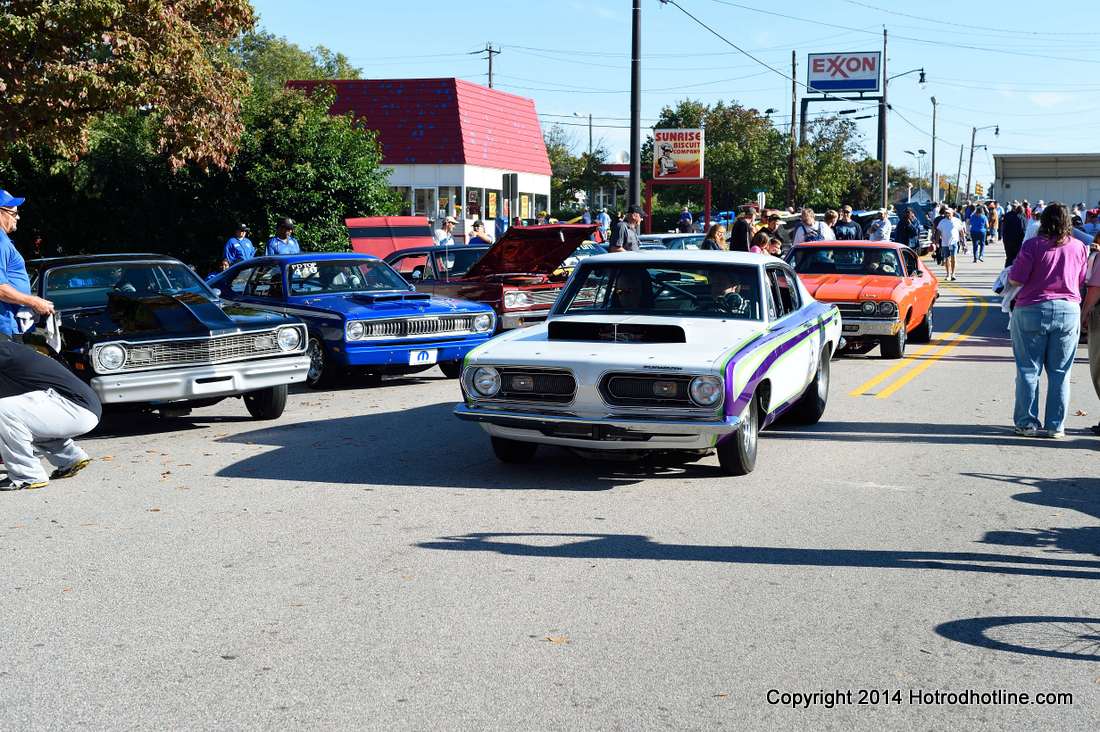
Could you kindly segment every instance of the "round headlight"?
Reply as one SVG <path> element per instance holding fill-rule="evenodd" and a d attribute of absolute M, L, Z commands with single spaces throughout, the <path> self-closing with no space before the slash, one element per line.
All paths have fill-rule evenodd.
<path fill-rule="evenodd" d="M 99 350 L 97 357 L 98 366 L 106 371 L 111 371 L 119 369 L 124 365 L 126 358 L 126 350 L 121 346 L 112 344 L 105 346 Z"/>
<path fill-rule="evenodd" d="M 493 324 L 493 317 L 489 314 L 482 314 L 475 317 L 473 321 L 473 326 L 475 331 L 481 333 L 489 332 L 492 328 Z"/>
<path fill-rule="evenodd" d="M 886 316 L 895 316 L 898 311 L 897 305 L 891 301 L 885 301 L 878 304 L 878 314 Z"/>
<path fill-rule="evenodd" d="M 504 294 L 504 308 L 511 308 L 524 307 L 531 304 L 531 300 L 528 294 L 524 292 L 509 292 Z"/>
<path fill-rule="evenodd" d="M 356 321 L 352 321 L 347 324 L 346 332 L 348 340 L 358 340 L 364 337 L 366 330 L 365 326 L 362 322 Z"/>
<path fill-rule="evenodd" d="M 492 397 L 500 391 L 501 381 L 499 373 L 496 369 L 489 367 L 477 367 L 472 374 L 471 383 L 474 389 L 480 394 L 487 397 Z"/>
<path fill-rule="evenodd" d="M 301 335 L 298 328 L 290 327 L 277 330 L 277 341 L 279 349 L 283 351 L 291 351 L 297 349 L 301 343 Z"/>
<path fill-rule="evenodd" d="M 864 315 L 871 315 L 875 314 L 876 310 L 876 303 L 872 301 L 864 301 L 861 306 L 861 310 Z"/>
<path fill-rule="evenodd" d="M 716 376 L 698 376 L 691 381 L 689 391 L 692 401 L 701 407 L 712 407 L 719 403 L 723 394 L 723 381 Z"/>

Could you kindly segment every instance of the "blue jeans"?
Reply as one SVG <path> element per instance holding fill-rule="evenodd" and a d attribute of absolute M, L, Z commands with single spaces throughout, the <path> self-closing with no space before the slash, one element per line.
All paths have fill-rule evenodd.
<path fill-rule="evenodd" d="M 984 252 L 987 236 L 988 235 L 984 232 L 971 231 L 971 235 L 973 246 L 974 263 L 976 262 L 984 257 Z"/>
<path fill-rule="evenodd" d="M 1079 338 L 1080 318 L 1080 304 L 1065 300 L 1054 300 L 1016 308 L 1011 315 L 1010 328 L 1017 371 L 1015 391 L 1014 425 L 1022 429 L 1043 427 L 1049 432 L 1062 432 L 1070 395 L 1069 375 L 1075 356 Z M 1039 422 L 1039 378 L 1045 367 L 1047 374 L 1048 388 L 1045 410 L 1045 426 Z"/>

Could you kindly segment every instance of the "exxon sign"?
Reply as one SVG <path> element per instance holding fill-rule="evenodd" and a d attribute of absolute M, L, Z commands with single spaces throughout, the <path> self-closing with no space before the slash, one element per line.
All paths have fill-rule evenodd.
<path fill-rule="evenodd" d="M 836 53 L 808 54 L 808 86 L 810 92 L 879 92 L 881 52 L 847 52 Z"/>

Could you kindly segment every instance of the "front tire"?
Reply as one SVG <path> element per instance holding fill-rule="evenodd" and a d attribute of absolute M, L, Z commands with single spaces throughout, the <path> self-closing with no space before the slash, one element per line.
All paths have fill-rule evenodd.
<path fill-rule="evenodd" d="M 453 379 L 460 377 L 462 370 L 462 361 L 447 361 L 445 362 L 440 362 L 438 365 L 443 374 L 448 378 Z"/>
<path fill-rule="evenodd" d="M 899 359 L 903 357 L 906 345 L 906 340 L 907 336 L 904 323 L 897 335 L 884 339 L 880 343 L 880 351 L 882 358 L 889 359 Z"/>
<path fill-rule="evenodd" d="M 518 464 L 530 462 L 536 453 L 538 447 L 537 443 L 525 442 L 492 436 L 491 441 L 493 450 L 498 460 L 505 463 Z"/>
<path fill-rule="evenodd" d="M 284 384 L 264 389 L 246 393 L 244 399 L 247 410 L 254 419 L 261 420 L 271 420 L 279 418 L 284 413 L 288 391 L 288 386 Z"/>
<path fill-rule="evenodd" d="M 737 432 L 718 444 L 717 453 L 721 467 L 726 474 L 736 476 L 746 475 L 754 470 L 757 458 L 759 427 L 759 398 L 755 395 L 743 414 L 743 422 Z"/>
<path fill-rule="evenodd" d="M 790 412 L 791 419 L 799 424 L 808 425 L 816 424 L 823 415 L 827 404 L 830 384 L 830 364 L 828 348 L 822 351 L 817 370 L 813 379 L 799 399 L 792 408 Z"/>
<path fill-rule="evenodd" d="M 909 338 L 912 342 L 919 343 L 927 343 L 931 341 L 933 336 L 933 308 L 930 307 L 922 321 L 913 331 Z"/>

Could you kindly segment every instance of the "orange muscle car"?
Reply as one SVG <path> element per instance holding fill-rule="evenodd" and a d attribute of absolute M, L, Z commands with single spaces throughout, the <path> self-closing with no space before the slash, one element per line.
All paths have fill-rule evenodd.
<path fill-rule="evenodd" d="M 841 312 L 846 350 L 863 354 L 878 345 L 883 358 L 902 358 L 908 340 L 921 343 L 931 341 L 933 330 L 933 307 L 938 295 L 938 280 L 910 248 L 893 242 L 872 241 L 818 241 L 799 244 L 791 249 L 787 258 L 811 294 L 819 301 L 836 304 Z"/>

